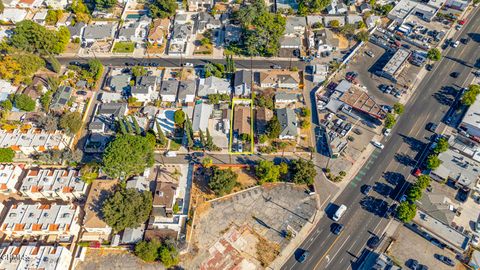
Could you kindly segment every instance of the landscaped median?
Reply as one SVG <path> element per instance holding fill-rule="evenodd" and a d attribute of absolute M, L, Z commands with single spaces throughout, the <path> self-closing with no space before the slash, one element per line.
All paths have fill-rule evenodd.
<path fill-rule="evenodd" d="M 133 42 L 117 42 L 114 44 L 113 51 L 115 53 L 133 53 L 135 48 L 135 43 Z"/>

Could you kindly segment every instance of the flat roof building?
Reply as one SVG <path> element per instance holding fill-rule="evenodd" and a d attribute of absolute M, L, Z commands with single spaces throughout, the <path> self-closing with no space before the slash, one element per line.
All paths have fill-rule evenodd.
<path fill-rule="evenodd" d="M 471 136 L 472 136 L 478 139 L 480 138 L 480 99 L 477 98 L 473 104 L 469 107 L 462 120 L 459 126 L 459 129 L 463 130 Z"/>
<path fill-rule="evenodd" d="M 379 75 L 396 82 L 396 78 L 402 70 L 410 55 L 410 53 L 407 49 L 399 48 L 395 53 L 379 73 Z"/>
<path fill-rule="evenodd" d="M 0 192 L 4 194 L 15 193 L 17 192 L 16 187 L 19 180 L 23 171 L 21 167 L 17 165 L 11 164 L 0 164 Z"/>
<path fill-rule="evenodd" d="M 5 244 L 0 247 L 0 253 L 3 258 L 11 258 L 9 259 L 4 259 L 0 260 L 0 269 L 10 270 L 19 269 L 68 269 L 73 256 L 67 247 L 59 246 L 38 245 L 35 243 L 31 244 L 24 245 L 14 244 Z M 22 259 L 14 259 L 17 257 Z"/>

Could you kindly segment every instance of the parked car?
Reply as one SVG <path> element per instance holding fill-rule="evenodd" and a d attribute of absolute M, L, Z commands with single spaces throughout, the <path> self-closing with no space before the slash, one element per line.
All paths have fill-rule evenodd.
<path fill-rule="evenodd" d="M 427 127 L 426 127 L 428 131 L 435 133 L 438 126 L 436 123 L 431 122 L 427 124 Z"/>
<path fill-rule="evenodd" d="M 433 69 L 434 65 L 432 64 L 428 64 L 425 66 L 427 71 L 431 71 Z"/>
<path fill-rule="evenodd" d="M 372 186 L 368 185 L 363 185 L 361 189 L 362 194 L 367 195 L 369 194 L 372 189 Z"/>
<path fill-rule="evenodd" d="M 459 46 L 460 42 L 458 40 L 456 41 L 452 44 L 453 49 L 454 48 L 457 48 Z"/>
<path fill-rule="evenodd" d="M 280 65 L 276 64 L 275 64 L 270 67 L 273 69 L 282 69 L 282 67 Z"/>
<path fill-rule="evenodd" d="M 177 153 L 172 151 L 169 151 L 165 153 L 165 156 L 168 157 L 176 157 L 177 155 Z"/>
<path fill-rule="evenodd" d="M 194 66 L 193 63 L 187 62 L 186 63 L 185 62 L 183 66 L 186 67 L 193 67 Z"/>
<path fill-rule="evenodd" d="M 461 39 L 461 42 L 466 45 L 467 44 L 470 42 L 470 38 L 469 37 L 465 37 Z"/>
<path fill-rule="evenodd" d="M 333 231 L 333 234 L 338 235 L 341 233 L 344 227 L 342 224 L 335 223 Z"/>
<path fill-rule="evenodd" d="M 330 113 L 326 116 L 326 120 L 331 121 L 333 118 L 333 113 Z"/>
<path fill-rule="evenodd" d="M 454 78 L 458 78 L 460 74 L 459 72 L 453 72 L 449 74 L 451 75 L 450 76 Z"/>
<path fill-rule="evenodd" d="M 413 259 L 410 262 L 410 266 L 409 264 L 410 269 L 414 270 L 418 270 L 419 268 L 419 264 L 417 260 Z"/>
<path fill-rule="evenodd" d="M 385 136 L 389 136 L 391 133 L 391 129 L 385 128 L 383 132 L 384 137 Z"/>
<path fill-rule="evenodd" d="M 298 262 L 303 263 L 306 261 L 309 255 L 309 251 L 305 250 L 302 254 L 298 259 Z"/>
<path fill-rule="evenodd" d="M 370 238 L 367 242 L 367 246 L 372 249 L 376 249 L 379 245 L 380 244 L 380 240 L 378 236 L 374 236 Z"/>
<path fill-rule="evenodd" d="M 451 266 L 455 266 L 455 262 L 454 264 L 453 260 L 446 256 L 439 254 L 435 254 L 434 257 L 445 264 Z"/>
<path fill-rule="evenodd" d="M 79 95 L 83 96 L 87 95 L 87 92 L 85 91 L 77 91 L 76 94 Z"/>
<path fill-rule="evenodd" d="M 475 234 L 472 236 L 471 243 L 474 247 L 477 247 L 479 245 L 480 241 L 480 237 L 477 235 Z"/>
<path fill-rule="evenodd" d="M 342 204 L 343 205 L 340 205 L 336 212 L 334 214 L 332 218 L 334 221 L 338 221 L 343 215 L 347 209 L 347 206 L 346 206 Z"/>
<path fill-rule="evenodd" d="M 374 53 L 371 51 L 365 51 L 365 54 L 369 56 L 370 57 L 375 57 Z"/>
<path fill-rule="evenodd" d="M 387 209 L 386 216 L 390 216 L 394 214 L 395 213 L 398 206 L 398 204 L 394 203 Z"/>
<path fill-rule="evenodd" d="M 376 147 L 380 149 L 384 149 L 384 145 L 379 142 L 375 141 L 372 141 L 372 144 Z"/>

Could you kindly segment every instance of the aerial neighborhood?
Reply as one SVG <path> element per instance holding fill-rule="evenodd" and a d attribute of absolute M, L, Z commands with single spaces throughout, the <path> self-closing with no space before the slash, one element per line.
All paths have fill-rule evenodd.
<path fill-rule="evenodd" d="M 480 0 L 273 0 L 221 1 L 205 0 L 0 0 L 0 269 L 200 269 L 204 270 L 299 269 L 480 269 L 480 64 Z"/>

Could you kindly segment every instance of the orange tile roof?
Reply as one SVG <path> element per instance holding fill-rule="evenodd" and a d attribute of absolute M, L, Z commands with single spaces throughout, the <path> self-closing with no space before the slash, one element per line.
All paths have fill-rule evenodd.
<path fill-rule="evenodd" d="M 23 231 L 25 225 L 23 224 L 15 224 L 14 229 L 14 231 Z"/>
<path fill-rule="evenodd" d="M 41 224 L 33 224 L 32 229 L 34 231 L 40 231 L 42 226 Z"/>
<path fill-rule="evenodd" d="M 59 227 L 59 225 L 57 224 L 50 224 L 49 227 L 49 231 L 58 231 Z"/>

